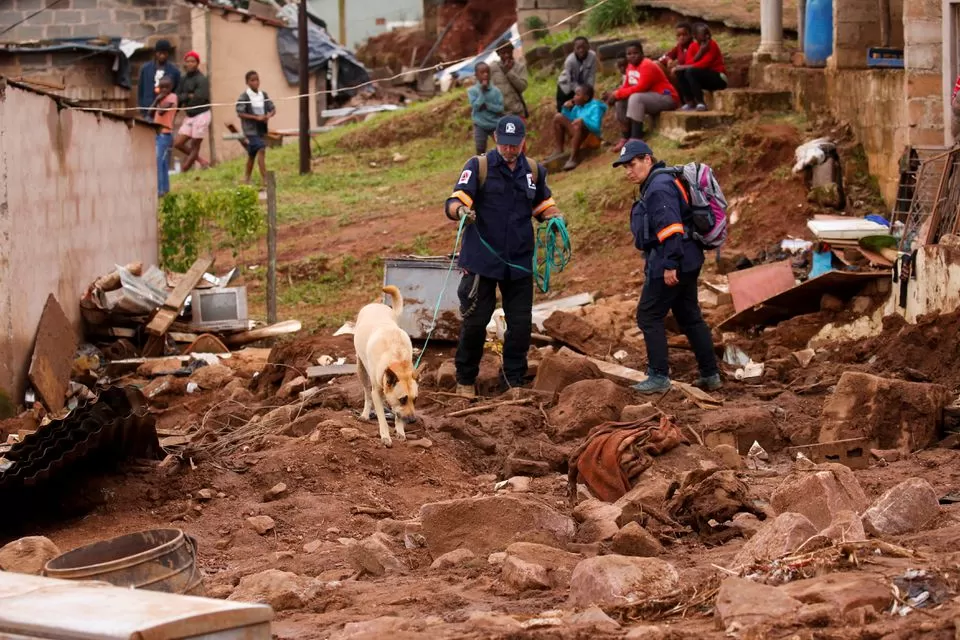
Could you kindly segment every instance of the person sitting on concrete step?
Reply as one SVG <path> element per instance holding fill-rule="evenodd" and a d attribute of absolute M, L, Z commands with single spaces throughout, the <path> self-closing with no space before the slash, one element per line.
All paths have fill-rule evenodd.
<path fill-rule="evenodd" d="M 595 86 L 598 60 L 596 53 L 590 49 L 589 41 L 586 37 L 580 36 L 574 40 L 574 50 L 565 60 L 563 69 L 558 79 L 557 96 L 557 111 L 561 112 L 565 104 L 574 98 L 576 87 L 583 85 Z"/>
<path fill-rule="evenodd" d="M 708 111 L 705 102 L 704 91 L 717 91 L 726 89 L 728 85 L 723 55 L 716 41 L 712 37 L 709 27 L 703 23 L 699 23 L 694 26 L 695 38 L 687 52 L 687 64 L 676 66 L 677 79 L 684 105 L 681 110 Z"/>
<path fill-rule="evenodd" d="M 710 329 L 703 319 L 698 298 L 698 279 L 704 260 L 704 250 L 685 228 L 684 215 L 689 213 L 688 197 L 681 183 L 654 156 L 652 149 L 644 141 L 630 140 L 624 147 L 614 167 L 625 166 L 625 176 L 630 183 L 639 186 L 640 196 L 632 207 L 630 223 L 636 247 L 643 252 L 645 259 L 645 279 L 637 309 L 637 323 L 643 334 L 648 356 L 648 378 L 632 388 L 643 394 L 659 394 L 671 389 L 665 319 L 670 310 L 689 341 L 698 362 L 700 377 L 693 385 L 709 391 L 722 387 Z"/>
<path fill-rule="evenodd" d="M 611 106 L 615 106 L 617 118 L 621 125 L 622 135 L 621 140 L 613 147 L 612 152 L 620 152 L 629 139 L 642 139 L 644 134 L 644 116 L 655 115 L 665 111 L 675 110 L 679 105 L 679 97 L 676 90 L 667 78 L 662 68 L 655 62 L 645 57 L 642 45 L 638 40 L 629 44 L 626 51 L 627 63 L 625 79 L 623 85 L 615 91 L 604 95 L 605 101 Z"/>
<path fill-rule="evenodd" d="M 568 171 L 578 167 L 580 149 L 595 149 L 600 147 L 602 140 L 602 120 L 607 110 L 607 105 L 601 101 L 594 99 L 594 89 L 592 85 L 586 84 L 577 87 L 573 98 L 564 104 L 561 112 L 554 116 L 554 131 L 557 155 L 564 153 L 565 139 L 569 136 L 571 144 L 570 156 L 563 168 Z"/>

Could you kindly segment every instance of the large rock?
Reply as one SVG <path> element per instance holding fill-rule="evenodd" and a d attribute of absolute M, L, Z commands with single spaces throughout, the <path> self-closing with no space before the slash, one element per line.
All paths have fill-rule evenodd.
<path fill-rule="evenodd" d="M 705 412 L 700 418 L 699 428 L 703 433 L 704 442 L 710 447 L 727 444 L 737 449 L 740 454 L 745 455 L 753 442 L 757 441 L 766 448 L 774 448 L 778 443 L 779 435 L 774 413 L 769 406 L 727 406 L 711 411 Z"/>
<path fill-rule="evenodd" d="M 366 538 L 349 544 L 347 554 L 348 560 L 355 570 L 367 573 L 374 576 L 380 576 L 390 573 L 405 573 L 408 569 L 394 554 L 389 546 L 390 538 L 386 534 L 377 533 Z"/>
<path fill-rule="evenodd" d="M 794 581 L 781 586 L 779 590 L 805 604 L 834 604 L 842 615 L 864 606 L 871 606 L 877 611 L 888 610 L 893 601 L 889 582 L 879 575 L 862 572 L 837 572 L 810 579 Z"/>
<path fill-rule="evenodd" d="M 612 538 L 619 530 L 618 520 L 621 516 L 622 509 L 612 504 L 595 499 L 590 499 L 578 504 L 573 511 L 573 516 L 580 524 L 578 528 L 576 538 L 578 542 L 585 543 L 598 542 Z"/>
<path fill-rule="evenodd" d="M 722 582 L 715 606 L 715 615 L 724 630 L 735 624 L 743 628 L 761 624 L 770 620 L 795 614 L 801 608 L 802 603 L 775 587 L 761 584 L 737 577 L 729 577 Z"/>
<path fill-rule="evenodd" d="M 41 575 L 46 563 L 60 555 L 60 550 L 49 538 L 38 536 L 31 536 L 18 539 L 0 548 L 0 570 L 9 572 L 34 575 Z"/>
<path fill-rule="evenodd" d="M 550 422 L 556 429 L 557 439 L 568 440 L 586 436 L 593 427 L 605 422 L 618 421 L 623 408 L 632 402 L 632 394 L 624 388 L 609 380 L 586 380 L 575 383 L 567 387 L 561 392 L 557 406 L 550 413 Z"/>
<path fill-rule="evenodd" d="M 815 470 L 807 472 L 799 471 L 788 476 L 775 491 L 771 500 L 771 505 L 777 513 L 793 512 L 803 514 L 820 530 L 830 526 L 839 512 L 848 511 L 861 513 L 870 505 L 853 472 L 844 465 L 830 463 L 818 465 Z"/>
<path fill-rule="evenodd" d="M 239 585 L 227 599 L 237 601 L 268 604 L 276 611 L 302 608 L 317 596 L 323 586 L 322 582 L 312 578 L 297 575 L 293 573 L 272 569 L 246 576 L 241 579 Z"/>
<path fill-rule="evenodd" d="M 941 385 L 911 382 L 884 378 L 856 372 L 845 372 L 841 377 L 832 396 L 823 407 L 819 443 L 855 438 L 870 438 L 875 440 L 877 448 L 914 451 L 928 447 L 935 442 L 938 428 L 942 421 L 944 407 L 951 401 L 947 389 Z"/>
<path fill-rule="evenodd" d="M 783 513 L 771 522 L 766 523 L 753 537 L 744 544 L 734 561 L 734 565 L 738 567 L 747 566 L 760 562 L 773 560 L 794 552 L 805 542 L 818 533 L 819 529 L 813 525 L 806 516 L 796 513 Z"/>
<path fill-rule="evenodd" d="M 562 311 L 555 311 L 542 323 L 546 334 L 565 344 L 569 345 L 578 351 L 594 356 L 602 357 L 608 355 L 614 346 L 614 341 L 608 332 L 599 328 L 579 315 Z"/>
<path fill-rule="evenodd" d="M 503 569 L 504 573 L 503 578 L 505 582 L 510 583 L 506 573 L 517 569 L 515 562 L 509 571 L 506 564 L 511 560 L 516 560 L 531 565 L 538 566 L 544 568 L 544 573 L 539 575 L 545 576 L 545 583 L 548 588 L 564 588 L 568 586 L 574 569 L 583 558 L 583 556 L 540 544 L 523 542 L 511 544 L 506 551 L 506 558 Z"/>
<path fill-rule="evenodd" d="M 467 563 L 474 560 L 476 556 L 473 552 L 468 549 L 458 549 L 439 556 L 432 564 L 430 568 L 436 570 L 448 570 Z"/>
<path fill-rule="evenodd" d="M 461 499 L 427 504 L 422 506 L 420 512 L 423 533 L 431 556 L 435 558 L 457 548 L 467 548 L 480 556 L 503 550 L 513 542 L 529 540 L 547 540 L 561 546 L 573 539 L 575 529 L 573 520 L 537 499 L 526 494 L 507 494 L 485 497 Z"/>
<path fill-rule="evenodd" d="M 555 394 L 560 392 L 571 384 L 584 380 L 598 379 L 602 378 L 602 374 L 596 364 L 585 357 L 564 349 L 544 357 L 539 366 L 533 385 L 533 389 Z"/>
<path fill-rule="evenodd" d="M 593 605 L 601 606 L 623 604 L 627 604 L 653 597 L 663 596 L 675 590 L 679 581 L 678 573 L 672 565 L 657 559 L 630 557 L 615 555 L 606 555 L 587 559 L 580 562 L 574 570 L 570 585 L 569 606 L 583 608 Z"/>
<path fill-rule="evenodd" d="M 208 390 L 218 389 L 226 385 L 234 376 L 233 370 L 226 366 L 222 365 L 209 365 L 196 370 L 190 377 L 191 381 L 195 382 L 201 389 Z"/>
<path fill-rule="evenodd" d="M 866 535 L 865 530 L 859 515 L 852 511 L 842 511 L 836 515 L 834 520 L 830 526 L 820 532 L 820 535 L 838 542 L 861 541 L 866 540 Z"/>
<path fill-rule="evenodd" d="M 911 478 L 890 489 L 865 512 L 862 521 L 866 531 L 874 536 L 899 535 L 922 531 L 940 515 L 938 495 L 931 485 L 925 479 Z"/>
<path fill-rule="evenodd" d="M 664 552 L 663 547 L 657 539 L 636 522 L 631 522 L 626 525 L 612 538 L 612 549 L 615 553 L 626 556 L 643 557 L 657 557 Z"/>
<path fill-rule="evenodd" d="M 546 567 L 517 558 L 508 556 L 503 563 L 501 571 L 501 579 L 504 585 L 515 591 L 519 592 L 536 589 L 551 589 L 551 584 Z"/>

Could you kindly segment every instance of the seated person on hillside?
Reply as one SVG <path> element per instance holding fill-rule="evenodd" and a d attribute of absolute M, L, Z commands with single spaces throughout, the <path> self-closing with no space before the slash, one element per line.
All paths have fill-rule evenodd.
<path fill-rule="evenodd" d="M 482 62 L 477 64 L 475 72 L 477 83 L 468 89 L 468 97 L 471 105 L 476 155 L 482 155 L 486 153 L 489 136 L 494 134 L 499 118 L 503 115 L 504 107 L 503 95 L 497 87 L 491 85 L 490 76 L 490 66 L 486 63 Z"/>
<path fill-rule="evenodd" d="M 727 89 L 727 77 L 723 56 L 718 44 L 713 39 L 709 28 L 706 24 L 698 23 L 694 28 L 694 40 L 687 52 L 687 64 L 676 66 L 678 82 L 682 99 L 684 103 L 682 110 L 707 111 L 704 95 L 704 90 L 713 91 Z"/>
<path fill-rule="evenodd" d="M 952 91 L 951 102 L 953 126 L 953 131 L 956 139 L 960 139 L 960 97 L 957 96 L 960 94 L 960 77 L 959 75 Z"/>
<path fill-rule="evenodd" d="M 655 62 L 645 57 L 642 45 L 638 40 L 629 44 L 626 51 L 627 63 L 625 79 L 623 85 L 614 92 L 606 94 L 604 98 L 608 105 L 615 106 L 617 118 L 621 125 L 622 137 L 611 151 L 619 153 L 629 138 L 642 139 L 644 134 L 643 125 L 645 115 L 656 115 L 664 111 L 676 110 L 679 105 L 679 98 L 676 90 L 667 78 L 662 68 Z"/>
<path fill-rule="evenodd" d="M 687 64 L 688 51 L 693 41 L 692 28 L 691 24 L 687 22 L 681 22 L 676 25 L 676 46 L 661 57 L 658 61 L 672 83 L 677 87 L 676 68 Z"/>
<path fill-rule="evenodd" d="M 588 84 L 581 84 L 575 89 L 574 97 L 563 105 L 561 113 L 556 114 L 554 118 L 554 127 L 557 155 L 564 153 L 565 140 L 568 135 L 571 143 L 570 157 L 563 168 L 568 171 L 577 167 L 580 149 L 598 149 L 602 140 L 602 120 L 608 106 L 601 101 L 594 99 L 594 87 Z"/>
<path fill-rule="evenodd" d="M 574 50 L 565 60 L 563 70 L 558 79 L 557 98 L 557 111 L 561 112 L 565 104 L 574 98 L 576 88 L 581 85 L 594 85 L 597 71 L 597 54 L 590 50 L 589 43 L 586 37 L 580 36 L 574 40 Z"/>

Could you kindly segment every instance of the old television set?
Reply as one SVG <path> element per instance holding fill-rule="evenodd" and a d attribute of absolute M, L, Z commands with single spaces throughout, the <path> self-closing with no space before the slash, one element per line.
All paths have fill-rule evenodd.
<path fill-rule="evenodd" d="M 191 326 L 197 331 L 221 331 L 242 330 L 249 329 L 246 287 L 228 287 L 226 288 L 196 289 L 192 291 L 191 296 L 192 317 Z"/>

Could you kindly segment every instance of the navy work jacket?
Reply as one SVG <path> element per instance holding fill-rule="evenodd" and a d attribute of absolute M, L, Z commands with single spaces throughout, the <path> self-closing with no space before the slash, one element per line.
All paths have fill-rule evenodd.
<path fill-rule="evenodd" d="M 487 153 L 488 171 L 484 186 L 479 185 L 479 161 L 475 156 L 466 163 L 452 194 L 447 201 L 456 200 L 476 211 L 476 222 L 467 226 L 464 232 L 458 265 L 465 271 L 500 281 L 521 279 L 532 275 L 535 244 L 532 220 L 555 204 L 546 181 L 546 169 L 540 164 L 538 168 L 538 179 L 535 184 L 526 155 L 520 154 L 515 170 L 511 170 L 497 150 Z M 505 263 L 523 267 L 526 271 L 509 266 Z M 481 237 L 490 247 L 484 246 Z"/>
<path fill-rule="evenodd" d="M 641 197 L 634 203 L 631 213 L 631 230 L 635 239 L 635 246 L 645 254 L 645 274 L 647 278 L 664 278 L 664 270 L 676 270 L 684 274 L 700 269 L 704 261 L 703 249 L 686 231 L 682 218 L 687 205 L 679 186 L 671 175 L 663 173 L 654 175 L 654 171 L 665 167 L 664 163 L 656 163 L 650 175 L 641 187 Z"/>

